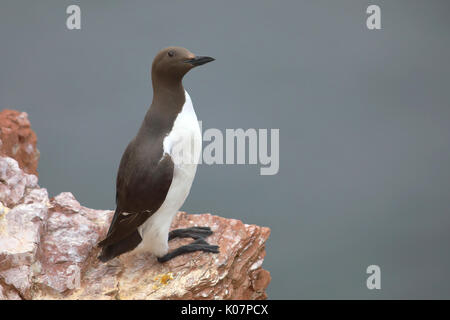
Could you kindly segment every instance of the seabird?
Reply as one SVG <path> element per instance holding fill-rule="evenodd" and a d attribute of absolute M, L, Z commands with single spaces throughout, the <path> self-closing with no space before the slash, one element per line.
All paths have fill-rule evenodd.
<path fill-rule="evenodd" d="M 154 59 L 151 72 L 153 89 L 153 101 L 137 134 L 127 147 L 123 155 L 119 166 L 116 183 L 116 209 L 106 238 L 97 244 L 102 248 L 98 259 L 105 262 L 127 252 L 149 252 L 155 254 L 159 262 L 164 262 L 184 253 L 199 251 L 218 253 L 219 246 L 207 244 L 205 238 L 213 233 L 209 227 L 194 227 L 169 231 L 172 220 L 188 196 L 196 171 L 201 151 L 201 132 L 191 99 L 181 83 L 184 75 L 193 68 L 215 60 L 211 57 L 195 55 L 185 48 L 177 47 L 169 47 L 159 52 Z M 176 237 L 193 238 L 193 242 L 168 252 L 168 241 Z"/>

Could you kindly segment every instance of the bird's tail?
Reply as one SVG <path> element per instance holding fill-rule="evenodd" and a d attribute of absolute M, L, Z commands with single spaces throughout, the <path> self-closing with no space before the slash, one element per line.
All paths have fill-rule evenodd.
<path fill-rule="evenodd" d="M 128 252 L 136 248 L 142 240 L 142 238 L 137 230 L 125 238 L 115 243 L 106 245 L 101 245 L 106 239 L 99 243 L 98 246 L 102 247 L 102 250 L 98 258 L 101 262 L 106 262 L 126 252 Z"/>
<path fill-rule="evenodd" d="M 101 252 L 98 258 L 100 261 L 105 263 L 106 262 L 114 258 L 115 256 L 113 252 L 113 250 L 112 246 L 107 246 L 103 247 Z"/>

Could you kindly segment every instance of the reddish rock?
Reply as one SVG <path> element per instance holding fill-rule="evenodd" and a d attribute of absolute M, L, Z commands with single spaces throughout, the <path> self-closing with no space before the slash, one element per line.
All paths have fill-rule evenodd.
<path fill-rule="evenodd" d="M 265 243 L 271 231 L 267 228 L 245 224 L 238 220 L 227 219 L 209 214 L 190 215 L 183 212 L 178 213 L 171 228 L 183 228 L 193 226 L 210 226 L 214 232 L 207 240 L 212 244 L 219 244 L 220 254 L 197 252 L 177 257 L 162 265 L 150 254 L 125 254 L 105 264 L 96 259 L 99 251 L 96 245 L 106 234 L 113 212 L 109 210 L 95 210 L 84 207 L 69 193 L 62 193 L 49 201 L 46 189 L 38 187 L 36 176 L 27 174 L 21 170 L 15 160 L 7 157 L 0 157 L 0 299 L 266 299 L 265 291 L 270 281 L 270 273 L 261 268 L 265 254 Z M 185 239 L 175 239 L 170 242 L 171 249 L 193 240 Z"/>
<path fill-rule="evenodd" d="M 0 277 L 0 300 L 22 300 L 17 290 L 13 287 L 7 284 Z"/>
<path fill-rule="evenodd" d="M 0 163 L 0 201 L 6 206 L 11 208 L 25 200 L 25 196 L 29 194 L 30 191 L 38 187 L 38 180 L 35 175 L 27 174 L 20 169 L 16 160 L 11 158 L 4 157 Z"/>
<path fill-rule="evenodd" d="M 30 174 L 38 175 L 37 170 L 39 158 L 39 152 L 36 147 L 37 139 L 36 135 L 31 128 L 27 113 L 5 109 L 0 112 L 0 156 L 4 156 L 11 157 L 17 160 L 21 169 Z"/>
<path fill-rule="evenodd" d="M 36 276 L 35 284 L 59 293 L 76 288 L 81 275 L 81 270 L 85 267 L 87 259 L 96 245 L 104 231 L 104 229 L 111 217 L 111 211 L 92 210 L 81 206 L 71 193 L 63 193 L 51 200 L 49 208 L 45 234 L 43 236 L 40 244 L 39 257 L 40 268 L 45 271 Z"/>
<path fill-rule="evenodd" d="M 265 290 L 270 280 L 269 273 L 261 268 L 265 253 L 264 245 L 270 233 L 268 228 L 244 224 L 240 221 L 232 219 L 227 219 L 209 214 L 191 215 L 181 211 L 174 220 L 171 228 L 183 228 L 193 226 L 210 226 L 215 233 L 208 238 L 208 243 L 220 245 L 220 254 L 197 252 L 177 257 L 164 264 L 157 262 L 155 257 L 149 254 L 126 254 L 105 264 L 93 259 L 85 271 L 79 288 L 67 295 L 58 298 L 71 299 L 266 299 Z M 174 248 L 192 241 L 188 239 L 175 239 L 170 242 L 170 248 Z M 44 295 L 40 298 L 55 298 L 51 295 Z"/>
<path fill-rule="evenodd" d="M 183 228 L 193 226 L 210 226 L 214 233 L 206 240 L 220 246 L 220 254 L 197 252 L 177 257 L 162 265 L 151 254 L 125 254 L 104 264 L 97 260 L 99 249 L 95 246 L 106 234 L 113 212 L 109 210 L 95 210 L 84 207 L 69 192 L 62 193 L 49 201 L 47 190 L 39 187 L 37 177 L 21 169 L 17 161 L 8 157 L 0 157 L 0 300 L 5 299 L 263 299 L 267 298 L 265 291 L 270 281 L 270 273 L 262 268 L 265 252 L 265 243 L 271 233 L 269 228 L 245 224 L 238 220 L 227 219 L 209 214 L 190 215 L 180 211 L 175 218 L 171 228 Z M 26 114 L 22 114 L 16 118 L 17 137 L 26 136 L 20 133 L 21 127 L 30 129 Z M 193 240 L 187 239 L 174 239 L 168 244 L 172 249 Z M 1 120 L 2 139 L 6 134 Z M 12 137 L 13 133 L 6 130 L 7 136 Z M 15 156 L 22 155 L 16 149 Z"/>
<path fill-rule="evenodd" d="M 21 170 L 14 159 L 4 157 L 0 157 L 0 288 L 0 297 L 13 298 L 32 298 L 31 290 L 34 266 L 36 262 L 36 255 L 47 218 L 47 210 L 48 198 L 46 190 L 38 187 L 36 176 L 27 174 Z"/>

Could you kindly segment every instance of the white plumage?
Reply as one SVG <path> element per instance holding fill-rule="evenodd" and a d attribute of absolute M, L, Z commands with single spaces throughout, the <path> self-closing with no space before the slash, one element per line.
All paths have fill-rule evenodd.
<path fill-rule="evenodd" d="M 169 230 L 172 220 L 185 201 L 190 191 L 195 174 L 201 151 L 201 133 L 196 114 L 189 94 L 185 90 L 185 103 L 181 111 L 178 115 L 170 132 L 165 138 L 163 143 L 164 151 L 164 155 L 169 153 L 174 163 L 174 168 L 173 179 L 165 199 L 160 208 L 142 225 L 137 229 L 143 240 L 134 251 L 139 252 L 143 251 L 152 253 L 159 257 L 165 255 L 168 251 L 168 236 Z"/>

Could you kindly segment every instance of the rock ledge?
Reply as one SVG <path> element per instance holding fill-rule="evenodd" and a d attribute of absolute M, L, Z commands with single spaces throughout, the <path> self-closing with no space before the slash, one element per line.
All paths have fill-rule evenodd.
<path fill-rule="evenodd" d="M 269 228 L 245 224 L 238 220 L 224 218 L 209 214 L 196 214 L 178 213 L 171 228 L 183 228 L 193 226 L 210 226 L 214 233 L 207 242 L 220 245 L 220 254 L 197 252 L 177 257 L 162 265 L 150 254 L 125 254 L 105 264 L 96 259 L 99 251 L 96 245 L 106 234 L 113 212 L 109 210 L 94 210 L 82 206 L 71 193 L 65 192 L 49 200 L 46 189 L 39 187 L 36 173 L 38 156 L 35 135 L 31 130 L 26 113 L 7 110 L 0 113 L 0 140 L 6 137 L 15 143 L 9 148 L 10 143 L 2 141 L 0 162 L 0 299 L 263 299 L 267 298 L 265 291 L 270 281 L 270 273 L 261 268 L 265 254 L 265 243 L 271 233 Z M 175 239 L 170 242 L 170 249 L 188 243 L 191 239 Z M 35 166 L 30 159 L 37 160 Z M 23 133 L 24 125 L 27 133 Z M 17 157 L 17 161 L 9 156 Z"/>

